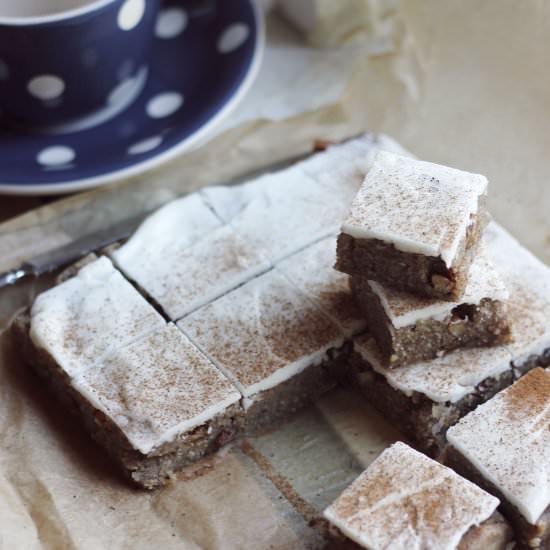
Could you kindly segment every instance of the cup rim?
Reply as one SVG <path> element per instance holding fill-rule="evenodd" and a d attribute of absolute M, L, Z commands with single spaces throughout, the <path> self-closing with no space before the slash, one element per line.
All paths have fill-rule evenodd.
<path fill-rule="evenodd" d="M 99 10 L 119 0 L 95 0 L 95 1 L 82 6 L 78 8 L 72 8 L 55 13 L 37 16 L 31 16 L 9 17 L 0 16 L 0 25 L 13 26 L 29 26 L 59 22 L 64 21 Z"/>

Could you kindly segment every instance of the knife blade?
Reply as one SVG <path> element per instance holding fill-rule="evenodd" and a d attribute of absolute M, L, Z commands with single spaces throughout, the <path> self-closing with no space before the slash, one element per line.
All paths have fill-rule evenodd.
<path fill-rule="evenodd" d="M 132 217 L 107 227 L 83 236 L 66 245 L 36 256 L 25 262 L 16 269 L 0 274 L 0 289 L 7 286 L 12 285 L 27 277 L 38 277 L 74 262 L 92 252 L 96 251 L 117 241 L 128 237 L 135 231 L 149 213 Z"/>

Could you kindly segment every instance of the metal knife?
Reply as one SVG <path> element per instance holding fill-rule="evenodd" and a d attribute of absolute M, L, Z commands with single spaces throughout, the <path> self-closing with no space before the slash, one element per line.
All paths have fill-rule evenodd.
<path fill-rule="evenodd" d="M 122 221 L 82 237 L 66 245 L 39 255 L 31 259 L 12 271 L 0 274 L 0 289 L 6 286 L 14 284 L 26 277 L 37 277 L 54 271 L 59 268 L 75 262 L 89 253 L 96 251 L 117 241 L 128 237 L 134 232 L 148 214 L 143 214 Z"/>

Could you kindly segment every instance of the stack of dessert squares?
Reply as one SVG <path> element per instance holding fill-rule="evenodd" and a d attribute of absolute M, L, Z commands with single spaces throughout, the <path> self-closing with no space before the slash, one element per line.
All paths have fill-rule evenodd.
<path fill-rule="evenodd" d="M 168 482 L 176 473 L 243 434 L 247 436 L 278 425 L 340 382 L 350 383 L 403 432 L 411 447 L 401 443 L 385 451 L 326 513 L 338 542 L 367 548 L 500 549 L 510 538 L 510 523 L 516 539 L 529 548 L 548 548 L 550 537 L 550 374 L 544 368 L 550 366 L 550 270 L 486 215 L 487 180 L 482 176 L 411 159 L 396 143 L 383 136 L 366 135 L 320 152 L 287 168 L 238 185 L 208 187 L 166 204 L 148 217 L 130 239 L 74 266 L 17 318 L 12 328 L 24 356 L 42 379 L 135 484 L 151 490 Z M 506 520 L 495 512 L 499 504 Z"/>
<path fill-rule="evenodd" d="M 355 339 L 350 364 L 351 377 L 372 403 L 404 433 L 415 447 L 441 462 L 437 462 L 401 442 L 387 449 L 325 513 L 338 539 L 343 533 L 362 548 L 505 549 L 515 535 L 520 548 L 550 548 L 550 373 L 537 366 L 537 353 L 525 355 L 525 325 L 524 309 L 535 303 L 542 278 L 535 283 L 519 279 L 518 267 L 536 279 L 533 261 L 494 224 L 488 230 L 489 217 L 485 205 L 488 183 L 484 176 L 383 152 L 379 153 L 356 197 L 338 238 L 336 268 L 349 275 L 352 291 L 366 321 L 367 333 Z M 490 257 L 496 257 L 499 267 L 508 263 L 502 272 L 513 284 L 508 288 Z M 495 511 L 499 505 L 509 524 Z"/>

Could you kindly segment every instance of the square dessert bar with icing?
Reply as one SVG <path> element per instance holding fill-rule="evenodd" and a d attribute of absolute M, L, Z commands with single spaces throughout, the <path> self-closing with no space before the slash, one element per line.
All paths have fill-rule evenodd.
<path fill-rule="evenodd" d="M 352 282 L 355 297 L 367 322 L 368 329 L 376 340 L 385 366 L 394 368 L 420 361 L 430 360 L 456 348 L 497 345 L 510 341 L 510 329 L 507 315 L 506 304 L 509 294 L 501 278 L 492 265 L 482 247 L 472 264 L 465 292 L 459 302 L 453 302 L 430 299 L 384 286 L 379 283 L 358 277 L 353 277 Z"/>
<path fill-rule="evenodd" d="M 343 223 L 338 241 L 337 269 L 353 276 L 359 276 L 401 290 L 443 300 L 458 301 L 466 288 L 469 270 L 477 251 L 479 242 L 489 217 L 482 202 L 489 183 L 484 176 L 409 158 L 386 152 L 379 152 L 352 204 L 348 216 Z"/>
<path fill-rule="evenodd" d="M 308 297 L 289 283 L 285 277 L 276 270 L 272 270 L 184 318 L 177 324 L 189 337 L 239 389 L 244 397 L 248 431 L 252 432 L 270 425 L 296 411 L 334 385 L 326 370 L 344 342 L 344 337 L 337 325 L 324 315 Z"/>
<path fill-rule="evenodd" d="M 504 550 L 512 538 L 511 529 L 496 510 L 499 503 L 497 499 L 448 468 L 419 453 L 403 443 L 399 442 L 386 449 L 325 511 L 324 516 L 332 524 L 333 548 L 362 548 L 370 550 L 403 550 L 420 549 L 443 550 Z M 346 538 L 353 544 L 345 545 Z"/>
<path fill-rule="evenodd" d="M 511 384 L 515 378 L 535 367 L 550 365 L 550 268 L 544 265 L 497 224 L 491 222 L 484 238 L 487 254 L 509 290 L 508 315 L 513 341 L 493 347 L 460 349 L 429 361 L 421 361 L 392 370 L 386 366 L 382 352 L 372 336 L 366 335 L 356 338 L 350 362 L 350 369 L 354 382 L 374 405 L 421 448 L 430 454 L 437 455 L 445 445 L 445 434 L 448 428 L 477 406 Z"/>
<path fill-rule="evenodd" d="M 521 378 L 513 385 L 497 395 L 466 416 L 448 431 L 449 447 L 446 454 L 446 462 L 458 471 L 501 499 L 503 512 L 515 528 L 518 539 L 525 548 L 550 548 L 550 372 L 537 367 Z"/>
<path fill-rule="evenodd" d="M 242 429 L 244 421 L 240 392 L 188 339 L 180 330 L 170 323 L 158 331 L 111 354 L 92 368 L 88 369 L 72 380 L 72 394 L 79 405 L 80 413 L 93 438 L 105 447 L 129 479 L 144 488 L 151 489 L 164 484 L 176 473 L 204 456 L 217 450 L 236 437 Z"/>
<path fill-rule="evenodd" d="M 57 364 L 70 376 L 91 367 L 108 354 L 164 326 L 165 322 L 162 317 L 119 272 L 106 257 L 101 257 L 79 270 L 75 276 L 39 295 L 32 306 L 30 314 L 32 320 L 29 336 L 34 346 L 38 349 L 48 353 Z"/>

